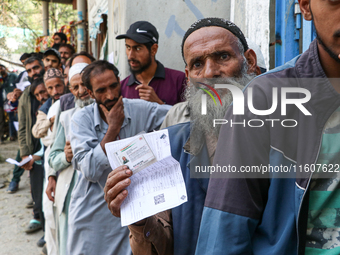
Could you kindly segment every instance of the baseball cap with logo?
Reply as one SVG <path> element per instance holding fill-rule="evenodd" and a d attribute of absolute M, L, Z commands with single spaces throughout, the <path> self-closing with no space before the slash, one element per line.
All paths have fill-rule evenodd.
<path fill-rule="evenodd" d="M 130 26 L 126 33 L 126 34 L 119 35 L 115 38 L 118 39 L 122 39 L 127 38 L 131 39 L 136 42 L 142 44 L 151 42 L 154 43 L 158 43 L 159 35 L 156 28 L 150 23 L 146 21 L 137 21 Z"/>

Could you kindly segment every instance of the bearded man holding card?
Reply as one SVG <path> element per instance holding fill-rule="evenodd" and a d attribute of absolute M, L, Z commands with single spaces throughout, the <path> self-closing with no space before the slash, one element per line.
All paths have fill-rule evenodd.
<path fill-rule="evenodd" d="M 138 99 L 123 99 L 121 95 L 119 72 L 115 66 L 106 61 L 95 61 L 84 69 L 82 73 L 82 79 L 90 95 L 96 102 L 84 108 L 73 115 L 71 122 L 71 145 L 73 152 L 72 164 L 74 169 L 78 170 L 79 177 L 75 185 L 70 203 L 69 216 L 69 237 L 67 246 L 68 254 L 83 254 L 84 250 L 88 254 L 131 254 L 128 227 L 121 228 L 120 219 L 112 217 L 103 196 L 103 190 L 108 174 L 112 171 L 106 153 L 105 144 L 113 141 L 130 137 L 143 131 L 150 132 L 159 127 L 171 106 L 153 103 Z"/>

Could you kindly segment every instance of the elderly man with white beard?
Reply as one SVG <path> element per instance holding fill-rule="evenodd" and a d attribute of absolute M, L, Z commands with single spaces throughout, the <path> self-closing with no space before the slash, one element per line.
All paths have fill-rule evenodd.
<path fill-rule="evenodd" d="M 212 100 L 207 99 L 207 108 L 206 115 L 202 115 L 201 111 L 202 105 L 202 95 L 206 93 L 210 94 L 215 93 L 214 84 L 230 84 L 242 89 L 255 75 L 257 63 L 256 55 L 253 50 L 249 49 L 244 35 L 236 25 L 226 20 L 217 18 L 205 18 L 194 23 L 187 31 L 182 42 L 182 54 L 186 64 L 185 72 L 189 82 L 186 94 L 191 121 L 175 125 L 168 128 L 172 155 L 180 164 L 187 190 L 188 202 L 170 210 L 159 213 L 129 226 L 130 232 L 130 243 L 133 253 L 138 255 L 155 254 L 195 254 L 196 246 L 201 218 L 209 180 L 209 173 L 195 173 L 196 166 L 208 168 L 211 164 L 214 156 L 219 130 L 213 127 L 213 120 L 223 118 L 227 108 L 232 101 L 232 97 L 228 90 L 224 89 L 217 90 L 218 94 Z M 127 166 L 120 166 L 109 174 L 104 191 L 108 206 L 114 216 L 119 217 L 121 204 L 128 195 L 127 188 L 130 183 L 131 171 Z M 214 104 L 215 98 L 218 104 Z"/>
<path fill-rule="evenodd" d="M 74 170 L 71 163 L 73 156 L 72 150 L 69 139 L 71 118 L 73 114 L 82 108 L 94 102 L 88 93 L 86 88 L 81 79 L 81 71 L 89 64 L 85 63 L 79 63 L 72 66 L 69 71 L 69 88 L 75 99 L 75 107 L 61 113 L 55 141 L 52 147 L 48 159 L 49 166 L 55 171 L 49 173 L 49 183 L 46 192 L 49 199 L 55 203 L 56 207 L 56 232 L 59 254 L 62 255 L 66 254 L 66 247 L 68 235 L 68 211 L 72 191 L 77 178 L 77 171 Z M 59 172 L 58 178 L 56 183 L 56 176 Z"/>

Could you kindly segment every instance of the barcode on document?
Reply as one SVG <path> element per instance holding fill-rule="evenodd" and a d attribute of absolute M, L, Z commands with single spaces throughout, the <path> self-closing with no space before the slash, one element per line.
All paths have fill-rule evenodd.
<path fill-rule="evenodd" d="M 164 203 L 165 201 L 164 194 L 159 194 L 161 195 L 158 195 L 154 197 L 154 201 L 155 205 L 157 205 L 161 203 Z"/>

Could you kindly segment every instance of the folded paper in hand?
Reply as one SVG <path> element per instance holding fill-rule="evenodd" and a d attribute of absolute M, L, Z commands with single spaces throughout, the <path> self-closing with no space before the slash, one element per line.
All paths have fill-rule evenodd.
<path fill-rule="evenodd" d="M 129 138 L 108 143 L 105 146 L 110 164 L 113 170 L 121 165 L 128 165 L 134 174 L 130 177 L 131 183 L 127 188 L 128 195 L 121 206 L 121 222 L 122 226 L 126 226 L 163 211 L 176 207 L 187 201 L 187 195 L 183 177 L 179 162 L 171 156 L 170 144 L 168 130 L 162 130 L 154 132 Z"/>
<path fill-rule="evenodd" d="M 31 161 L 33 157 L 31 156 L 33 155 L 29 155 L 29 156 L 20 162 L 18 162 L 15 160 L 10 158 L 6 159 L 6 163 L 7 161 L 8 163 L 16 165 L 20 167 L 24 165 L 30 161 Z"/>

